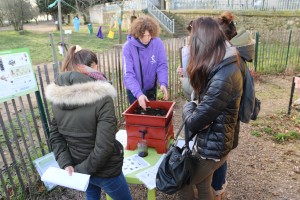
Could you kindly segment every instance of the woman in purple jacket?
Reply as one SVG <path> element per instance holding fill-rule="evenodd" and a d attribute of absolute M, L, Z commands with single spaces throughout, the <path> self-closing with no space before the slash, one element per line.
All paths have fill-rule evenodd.
<path fill-rule="evenodd" d="M 150 100 L 156 100 L 157 81 L 159 82 L 160 88 L 164 95 L 164 100 L 168 100 L 168 65 L 164 46 L 161 40 L 158 36 L 160 32 L 159 26 L 155 20 L 147 16 L 143 16 L 135 20 L 131 26 L 129 34 L 123 48 L 123 76 L 124 82 L 127 92 L 128 99 L 131 104 L 137 99 L 140 106 L 144 109 L 146 109 L 146 103 Z"/>

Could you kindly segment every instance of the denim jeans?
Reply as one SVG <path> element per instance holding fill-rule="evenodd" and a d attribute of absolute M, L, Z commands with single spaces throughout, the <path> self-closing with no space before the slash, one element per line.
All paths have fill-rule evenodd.
<path fill-rule="evenodd" d="M 156 100 L 156 95 L 157 89 L 156 84 L 154 87 L 148 90 L 142 90 L 143 94 L 147 96 L 148 100 Z M 133 95 L 131 91 L 127 89 L 127 91 L 126 89 L 128 99 L 130 104 L 134 104 L 133 103 L 137 98 Z"/>
<path fill-rule="evenodd" d="M 226 160 L 222 166 L 221 166 L 214 172 L 212 180 L 212 186 L 215 191 L 220 190 L 221 190 L 224 183 L 225 183 L 227 170 L 227 162 Z"/>
<path fill-rule="evenodd" d="M 110 178 L 103 178 L 92 176 L 90 178 L 89 184 L 87 189 L 86 192 L 86 200 L 100 200 L 101 198 L 101 190 L 103 189 L 105 193 L 109 195 L 112 199 L 117 200 L 132 200 L 131 194 L 124 176 L 122 172 L 119 176 Z"/>

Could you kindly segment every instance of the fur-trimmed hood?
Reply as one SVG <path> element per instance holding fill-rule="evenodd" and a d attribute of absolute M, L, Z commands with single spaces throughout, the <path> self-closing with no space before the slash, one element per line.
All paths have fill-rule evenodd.
<path fill-rule="evenodd" d="M 67 73 L 63 73 L 59 75 L 55 82 L 47 86 L 45 94 L 47 99 L 54 104 L 63 106 L 64 107 L 74 107 L 81 106 L 94 103 L 97 101 L 102 99 L 107 96 L 111 96 L 113 99 L 117 96 L 115 88 L 108 82 L 104 81 L 96 81 L 83 74 L 72 72 L 74 74 Z"/>

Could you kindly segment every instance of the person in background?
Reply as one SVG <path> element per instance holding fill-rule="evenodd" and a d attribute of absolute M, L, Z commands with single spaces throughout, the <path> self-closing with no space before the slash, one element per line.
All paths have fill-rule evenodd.
<path fill-rule="evenodd" d="M 214 171 L 224 164 L 227 158 L 228 154 L 232 149 L 234 140 L 235 129 L 238 124 L 238 114 L 243 87 L 243 76 L 240 67 L 240 58 L 235 47 L 232 46 L 216 20 L 210 17 L 202 17 L 193 21 L 190 43 L 190 59 L 187 72 L 193 91 L 191 101 L 186 103 L 183 108 L 183 120 L 186 120 L 185 125 L 189 136 L 193 133 L 197 133 L 196 144 L 193 153 L 199 159 L 193 163 L 195 166 L 192 179 L 190 185 L 186 185 L 183 189 L 179 191 L 179 197 L 183 200 L 194 198 L 193 184 L 195 185 L 198 191 L 197 199 L 210 200 L 216 199 L 212 187 L 212 179 Z"/>
<path fill-rule="evenodd" d="M 228 40 L 230 40 L 231 44 L 236 47 L 239 54 L 241 58 L 241 63 L 244 65 L 241 68 L 243 75 L 245 72 L 244 67 L 247 67 L 245 62 L 252 62 L 254 58 L 255 39 L 253 40 L 249 31 L 242 27 L 237 31 L 233 13 L 227 11 L 223 12 L 217 20 L 226 36 Z M 213 176 L 212 186 L 213 186 L 216 197 L 216 200 L 221 200 L 224 194 L 227 184 L 226 178 L 227 168 L 227 162 L 226 162 L 217 170 L 216 170 Z M 235 149 L 238 145 L 239 134 L 240 128 L 240 122 L 239 119 L 235 131 L 235 137 L 232 149 Z"/>
<path fill-rule="evenodd" d="M 49 141 L 59 166 L 67 171 L 70 176 L 73 172 L 77 172 L 91 175 L 89 183 L 86 192 L 86 200 L 92 200 L 100 199 L 102 190 L 115 200 L 131 200 L 132 198 L 122 170 L 124 155 L 124 150 L 122 144 L 116 140 L 115 136 L 117 132 L 117 120 L 115 115 L 114 104 L 113 100 L 116 96 L 116 89 L 108 82 L 103 74 L 96 70 L 98 63 L 96 54 L 89 50 L 76 45 L 70 48 L 62 66 L 61 72 L 57 77 L 54 83 L 50 84 L 46 89 L 46 98 L 51 102 L 54 116 L 51 126 Z"/>
<path fill-rule="evenodd" d="M 183 68 L 183 66 L 179 66 L 177 69 L 177 71 L 179 75 L 179 79 L 182 85 L 182 90 L 185 98 L 189 101 L 190 101 L 191 95 L 193 90 L 189 82 L 189 78 L 188 78 L 186 73 L 186 69 Z M 191 33 L 193 20 L 192 21 L 191 20 L 186 28 L 189 34 L 189 36 L 188 36 L 189 38 Z"/>
<path fill-rule="evenodd" d="M 125 85 L 129 102 L 131 104 L 137 99 L 140 106 L 144 109 L 146 109 L 146 105 L 149 100 L 156 100 L 157 86 L 157 82 L 159 83 L 161 92 L 162 91 L 164 100 L 168 100 L 168 65 L 164 45 L 159 37 L 160 29 L 158 24 L 152 17 L 144 16 L 136 19 L 131 25 L 129 34 L 127 37 L 127 41 L 124 45 L 123 50 L 123 57 L 122 61 L 124 85 Z"/>
<path fill-rule="evenodd" d="M 212 180 L 212 185 L 215 195 L 215 200 L 220 200 L 223 198 L 227 185 L 226 177 L 227 171 L 227 162 L 226 160 L 222 166 L 221 166 L 214 172 Z M 217 20 L 220 25 L 222 30 L 225 34 L 227 38 L 227 40 L 231 40 L 233 37 L 237 35 L 236 27 L 235 26 L 234 17 L 231 13 L 226 11 L 227 12 L 223 12 Z M 236 131 L 237 132 L 239 132 L 239 122 L 237 122 Z"/>
<path fill-rule="evenodd" d="M 77 14 L 73 19 L 73 24 L 76 32 L 79 32 L 80 24 L 80 20 Z"/>

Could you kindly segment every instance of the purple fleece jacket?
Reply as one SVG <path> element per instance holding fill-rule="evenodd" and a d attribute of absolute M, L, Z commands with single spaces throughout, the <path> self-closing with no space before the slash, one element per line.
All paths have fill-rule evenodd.
<path fill-rule="evenodd" d="M 142 84 L 141 79 L 139 57 L 140 57 L 142 68 L 144 86 L 144 90 L 149 90 L 154 86 L 155 82 L 155 75 L 157 75 L 158 82 L 162 85 L 168 87 L 168 68 L 167 59 L 164 46 L 160 38 L 156 37 L 151 40 L 149 45 L 146 47 L 142 44 L 136 39 L 130 35 L 127 35 L 127 41 L 123 47 L 123 57 L 122 61 L 123 67 L 123 76 L 125 87 L 131 91 L 133 95 L 137 98 L 142 95 Z"/>

